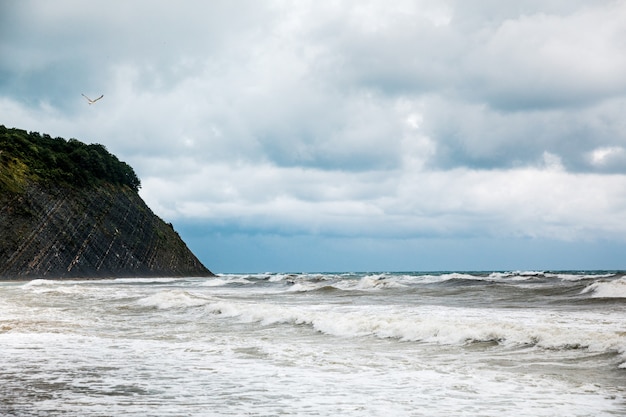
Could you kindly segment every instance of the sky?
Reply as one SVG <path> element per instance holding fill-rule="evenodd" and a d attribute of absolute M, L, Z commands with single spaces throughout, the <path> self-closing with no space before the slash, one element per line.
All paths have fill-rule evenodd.
<path fill-rule="evenodd" d="M 626 1 L 528 0 L 509 2 L 495 0 L 285 1 L 34 0 L 0 1 L 0 125 L 101 144 L 134 168 L 142 183 L 140 195 L 157 215 L 172 223 L 193 252 L 214 272 L 410 271 L 626 269 Z M 105 98 L 90 106 L 81 95 Z"/>

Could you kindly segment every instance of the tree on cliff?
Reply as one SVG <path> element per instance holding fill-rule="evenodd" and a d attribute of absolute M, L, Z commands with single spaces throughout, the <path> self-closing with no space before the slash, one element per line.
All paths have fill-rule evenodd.
<path fill-rule="evenodd" d="M 77 186 L 87 186 L 105 182 L 116 184 L 125 185 L 137 192 L 142 184 L 132 168 L 107 151 L 106 146 L 99 144 L 86 144 L 74 139 L 53 138 L 46 134 L 42 135 L 37 132 L 27 132 L 23 130 L 10 128 L 0 125 L 0 171 L 0 184 L 2 189 L 14 187 L 20 178 L 38 181 L 50 181 L 60 184 L 65 184 Z M 9 173 L 13 178 L 8 179 Z"/>

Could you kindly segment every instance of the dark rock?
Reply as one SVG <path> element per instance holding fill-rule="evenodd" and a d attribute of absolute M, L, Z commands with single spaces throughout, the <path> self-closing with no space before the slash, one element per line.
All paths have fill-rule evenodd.
<path fill-rule="evenodd" d="M 170 224 L 166 223 L 152 212 L 135 190 L 127 185 L 103 181 L 85 186 L 76 187 L 65 184 L 54 185 L 49 182 L 31 180 L 23 174 L 17 189 L 0 188 L 0 279 L 67 278 L 144 277 L 214 276 L 211 272 L 196 258 Z"/>

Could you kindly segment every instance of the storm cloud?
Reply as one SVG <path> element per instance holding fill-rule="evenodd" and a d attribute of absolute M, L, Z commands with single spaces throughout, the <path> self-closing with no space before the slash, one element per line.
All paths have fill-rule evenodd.
<path fill-rule="evenodd" d="M 427 268 L 401 249 L 408 242 L 449 242 L 448 252 L 475 238 L 489 248 L 504 242 L 558 242 L 625 246 L 626 221 L 626 1 L 525 1 L 513 3 L 487 1 L 347 1 L 343 2 L 283 1 L 132 1 L 30 1 L 3 3 L 0 18 L 0 124 L 102 144 L 134 167 L 144 184 L 140 194 L 159 215 L 179 225 L 199 253 L 228 259 L 216 269 L 238 270 L 236 255 L 219 252 L 219 238 L 231 245 L 247 235 L 254 244 L 240 246 L 240 256 L 254 259 L 255 246 L 281 239 L 303 239 L 324 268 L 324 247 L 343 252 L 357 270 L 366 242 L 378 239 L 377 248 L 388 241 L 387 253 L 405 254 L 395 267 Z M 273 263 L 250 263 L 246 268 L 284 268 L 278 255 Z M 80 94 L 105 98 L 89 107 Z M 557 264 L 565 266 L 577 247 L 573 247 Z"/>

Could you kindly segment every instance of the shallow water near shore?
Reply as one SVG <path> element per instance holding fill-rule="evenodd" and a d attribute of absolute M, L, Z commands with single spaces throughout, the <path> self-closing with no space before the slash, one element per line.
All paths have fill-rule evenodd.
<path fill-rule="evenodd" d="M 538 272 L 480 273 L 229 274 L 207 279 L 119 279 L 115 280 L 0 282 L 0 416 L 221 416 L 232 415 L 271 416 L 285 415 L 312 416 L 497 416 L 618 416 L 626 414 L 626 278 L 619 272 Z"/>

